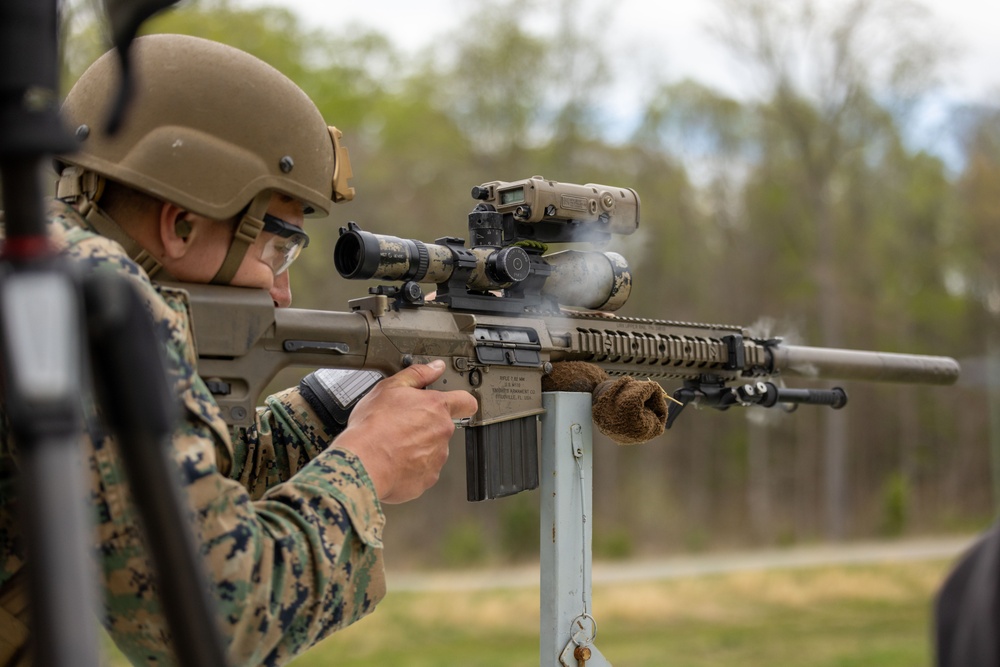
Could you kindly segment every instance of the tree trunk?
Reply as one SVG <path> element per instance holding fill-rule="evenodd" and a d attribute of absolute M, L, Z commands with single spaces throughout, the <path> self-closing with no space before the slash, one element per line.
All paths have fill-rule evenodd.
<path fill-rule="evenodd" d="M 747 503 L 753 540 L 769 545 L 773 540 L 773 519 L 770 500 L 769 427 L 750 418 L 748 422 L 747 465 L 748 474 L 747 495 Z"/>
<path fill-rule="evenodd" d="M 843 310 L 838 282 L 836 233 L 830 199 L 829 178 L 825 178 L 814 187 L 813 199 L 818 241 L 816 270 L 819 300 L 820 344 L 826 347 L 841 347 L 843 343 Z M 824 413 L 823 426 L 825 516 L 825 534 L 828 540 L 839 541 L 846 537 L 849 511 L 849 499 L 847 491 L 848 449 L 847 435 L 848 428 L 846 411 L 826 409 Z"/>

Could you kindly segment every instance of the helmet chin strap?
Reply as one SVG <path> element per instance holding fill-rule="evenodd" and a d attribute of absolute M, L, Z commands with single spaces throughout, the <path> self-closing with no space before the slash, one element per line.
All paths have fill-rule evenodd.
<path fill-rule="evenodd" d="M 143 248 L 97 204 L 103 191 L 104 177 L 72 165 L 64 169 L 57 184 L 57 198 L 76 205 L 80 214 L 92 230 L 119 243 L 131 259 L 141 266 L 150 278 L 169 281 L 174 279 L 162 268 L 161 263 Z M 249 248 L 256 240 L 264 226 L 263 218 L 270 204 L 271 194 L 265 191 L 257 194 L 241 218 L 222 264 L 212 280 L 213 284 L 229 284 L 235 276 Z"/>
<path fill-rule="evenodd" d="M 251 203 L 242 217 L 237 227 L 232 241 L 223 262 L 215 276 L 211 280 L 212 284 L 229 284 L 236 274 L 249 248 L 256 240 L 264 226 L 263 218 L 270 204 L 271 194 L 266 191 L 258 194 Z"/>
<path fill-rule="evenodd" d="M 175 279 L 162 268 L 162 264 L 136 241 L 97 204 L 103 192 L 105 180 L 103 176 L 73 166 L 64 169 L 57 184 L 56 197 L 65 202 L 75 205 L 80 215 L 91 230 L 118 243 L 124 249 L 128 256 L 144 270 L 149 278 L 161 281 L 170 281 Z"/>

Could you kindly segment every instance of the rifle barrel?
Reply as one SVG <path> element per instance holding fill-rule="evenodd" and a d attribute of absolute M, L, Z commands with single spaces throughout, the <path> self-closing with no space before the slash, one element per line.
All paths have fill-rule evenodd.
<path fill-rule="evenodd" d="M 953 384 L 959 377 L 960 367 L 957 361 L 948 357 L 932 356 L 787 345 L 778 345 L 770 348 L 773 362 L 773 370 L 790 375 L 815 378 L 947 385 Z"/>

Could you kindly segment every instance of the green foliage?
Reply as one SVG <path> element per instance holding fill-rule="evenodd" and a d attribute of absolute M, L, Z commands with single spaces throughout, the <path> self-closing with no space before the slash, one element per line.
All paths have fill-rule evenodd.
<path fill-rule="evenodd" d="M 228 44 L 248 52 L 264 60 L 294 80 L 300 81 L 305 70 L 305 58 L 309 41 L 288 36 L 304 36 L 297 17 L 292 11 L 283 8 L 265 6 L 249 10 L 229 0 L 209 0 L 201 2 L 187 4 L 180 9 L 162 12 L 142 26 L 140 34 L 172 33 L 190 35 Z"/>
<path fill-rule="evenodd" d="M 894 537 L 902 535 L 907 527 L 911 497 L 910 484 L 903 474 L 896 472 L 887 477 L 883 485 L 882 494 L 883 519 L 882 526 L 882 533 L 887 536 Z"/>
<path fill-rule="evenodd" d="M 521 494 L 505 500 L 500 517 L 500 536 L 501 550 L 507 559 L 517 561 L 537 557 L 539 540 L 540 522 L 538 501 L 534 494 Z"/>
<path fill-rule="evenodd" d="M 635 542 L 630 532 L 624 526 L 598 531 L 593 538 L 592 551 L 594 559 L 618 561 L 625 560 L 633 556 L 635 551 Z"/>
<path fill-rule="evenodd" d="M 640 124 L 635 133 L 634 140 L 652 146 L 663 152 L 678 154 L 691 163 L 703 158 L 719 160 L 746 156 L 744 152 L 751 148 L 757 120 L 746 105 L 696 81 L 685 80 L 678 83 L 661 85 L 648 102 Z"/>
<path fill-rule="evenodd" d="M 448 567 L 466 567 L 483 564 L 486 560 L 488 555 L 488 550 L 484 532 L 480 524 L 473 521 L 465 521 L 449 527 L 440 547 L 441 556 L 440 560 L 442 564 Z"/>
<path fill-rule="evenodd" d="M 478 152 L 506 157 L 547 142 L 561 146 L 564 160 L 568 157 L 565 153 L 594 131 L 594 100 L 599 99 L 609 80 L 607 54 L 597 47 L 592 36 L 606 19 L 604 6 L 600 6 L 589 16 L 580 0 L 563 0 L 558 3 L 543 4 L 535 0 L 481 0 L 472 5 L 467 18 L 453 35 L 447 36 L 438 47 L 444 66 L 439 102 L 457 122 Z M 556 21 L 554 34 L 540 35 L 535 20 Z M 467 29 L 471 26 L 489 26 L 490 39 L 484 39 L 482 31 Z"/>
<path fill-rule="evenodd" d="M 107 49 L 110 39 L 95 16 L 96 4 L 85 0 L 64 0 L 60 5 L 61 18 L 60 27 L 60 51 L 61 63 L 60 82 L 62 90 L 65 94 L 83 71 Z"/>
<path fill-rule="evenodd" d="M 530 34 L 521 19 L 529 3 L 523 0 L 478 3 L 476 12 L 469 19 L 470 25 L 490 25 L 492 34 L 504 35 L 498 39 L 484 39 L 478 30 L 460 30 L 450 42 L 454 45 L 453 65 L 442 82 L 446 105 L 477 149 L 484 153 L 505 153 L 523 149 L 540 111 L 538 104 L 548 83 L 543 71 L 539 71 L 540 64 L 546 62 L 546 42 L 541 36 Z"/>
<path fill-rule="evenodd" d="M 424 53 L 403 57 L 382 33 L 352 26 L 321 33 L 284 9 L 222 0 L 202 0 L 162 14 L 145 30 L 191 33 L 243 47 L 294 78 L 315 101 L 329 122 L 343 130 L 355 170 L 356 201 L 336 206 L 329 220 L 309 222 L 313 242 L 291 275 L 297 306 L 340 310 L 369 286 L 339 279 L 330 261 L 338 227 L 353 219 L 367 230 L 430 241 L 445 235 L 465 236 L 471 185 L 541 174 L 558 180 L 634 187 L 642 198 L 642 221 L 635 236 L 613 240 L 608 248 L 627 256 L 633 273 L 633 292 L 621 315 L 751 325 L 760 334 L 818 346 L 832 336 L 845 347 L 919 352 L 977 359 L 1000 310 L 1000 137 L 997 108 L 973 109 L 961 117 L 963 162 L 956 175 L 938 157 L 911 147 L 899 101 L 936 67 L 936 47 L 919 41 L 933 22 L 905 35 L 893 23 L 914 25 L 915 13 L 893 18 L 886 0 L 845 4 L 728 2 L 717 28 L 733 37 L 723 45 L 748 68 L 757 95 L 737 99 L 694 81 L 669 82 L 650 75 L 636 133 L 624 141 L 614 140 L 598 121 L 607 90 L 612 45 L 594 37 L 613 8 L 605 2 L 593 13 L 579 0 L 480 0 L 462 4 L 463 28 Z M 906 514 L 909 505 L 942 507 L 939 517 L 984 516 L 991 512 L 985 441 L 988 425 L 980 387 L 913 392 L 849 387 L 849 480 L 854 533 L 865 536 L 923 521 L 948 529 L 947 520 Z M 748 537 L 745 421 L 737 408 L 723 413 L 690 410 L 674 430 L 636 454 L 633 476 L 618 475 L 610 492 L 623 499 L 596 523 L 617 528 L 595 536 L 595 549 L 607 556 L 650 548 L 700 549 Z M 773 519 L 789 542 L 816 536 L 825 514 L 821 411 L 804 408 L 792 415 L 774 414 L 767 436 L 776 453 L 768 463 Z M 450 511 L 461 520 L 437 523 L 414 549 L 441 553 L 454 564 L 481 563 L 493 549 L 518 560 L 537 547 L 537 516 L 517 498 Z M 66 79 L 69 83 L 101 49 L 102 28 L 73 0 L 74 20 L 67 26 Z M 657 506 L 629 491 L 656 488 L 676 512 L 656 524 Z M 903 449 L 914 466 L 919 486 L 892 482 Z M 891 96 L 880 87 L 894 68 Z M 536 28 L 541 24 L 556 26 L 543 37 Z"/>
<path fill-rule="evenodd" d="M 965 132 L 967 162 L 957 182 L 957 207 L 954 231 L 958 236 L 955 248 L 961 255 L 966 292 L 979 301 L 993 319 L 1000 315 L 1000 240 L 996 230 L 1000 228 L 1000 195 L 996 187 L 1000 173 L 1000 134 L 997 130 L 1000 108 L 993 107 L 968 114 Z"/>
<path fill-rule="evenodd" d="M 706 551 L 709 546 L 710 538 L 708 533 L 704 527 L 695 526 L 690 529 L 685 536 L 684 547 L 686 551 L 693 553 L 698 553 Z"/>

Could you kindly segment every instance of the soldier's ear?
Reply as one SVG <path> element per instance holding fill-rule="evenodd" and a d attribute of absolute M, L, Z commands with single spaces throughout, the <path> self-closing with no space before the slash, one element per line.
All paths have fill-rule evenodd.
<path fill-rule="evenodd" d="M 160 240 L 167 258 L 174 259 L 180 259 L 185 255 L 190 247 L 190 241 L 192 233 L 192 223 L 187 217 L 191 214 L 175 205 L 168 202 L 161 205 L 158 228 Z"/>

